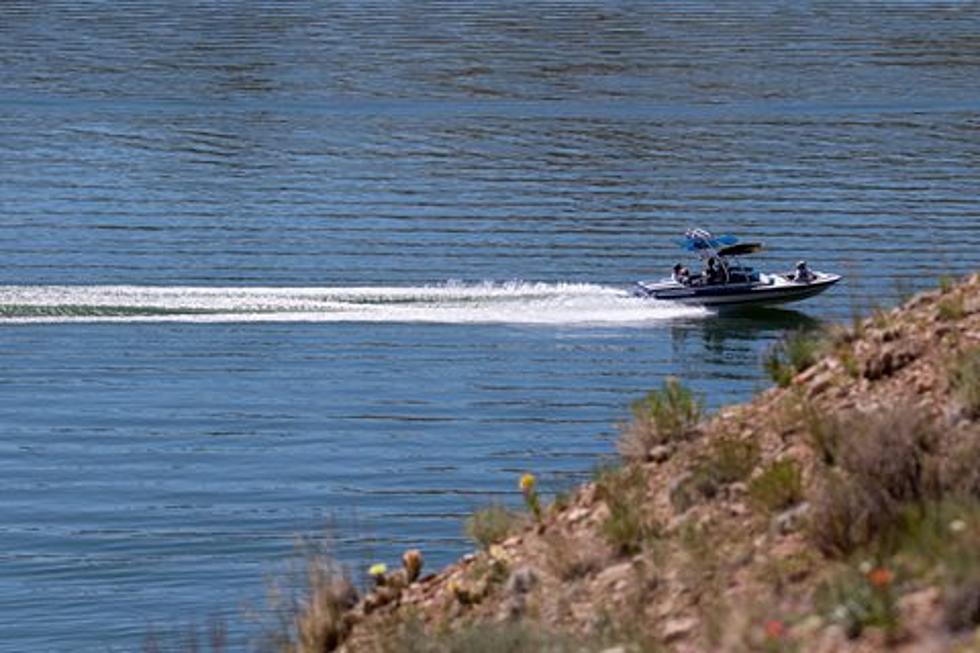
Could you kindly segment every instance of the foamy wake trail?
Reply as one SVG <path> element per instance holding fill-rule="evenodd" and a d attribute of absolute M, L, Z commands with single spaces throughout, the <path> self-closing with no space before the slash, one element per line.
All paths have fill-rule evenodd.
<path fill-rule="evenodd" d="M 454 284 L 413 287 L 331 287 L 313 288 L 235 287 L 73 286 L 0 286 L 0 323 L 38 322 L 236 322 L 265 321 L 436 323 L 453 324 L 642 325 L 674 318 L 704 315 L 705 310 L 632 297 L 622 289 L 590 284 L 513 282 L 507 283 Z"/>

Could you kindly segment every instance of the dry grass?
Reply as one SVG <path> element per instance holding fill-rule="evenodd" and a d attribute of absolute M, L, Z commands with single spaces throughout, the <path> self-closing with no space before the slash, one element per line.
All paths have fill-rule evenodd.
<path fill-rule="evenodd" d="M 551 570 L 563 581 L 571 581 L 591 574 L 601 569 L 605 564 L 607 555 L 601 547 L 583 546 L 582 542 L 568 537 L 563 534 L 552 531 L 545 534 L 544 541 L 548 550 L 547 562 Z"/>
<path fill-rule="evenodd" d="M 848 437 L 840 443 L 841 465 L 853 478 L 870 492 L 880 495 L 882 503 L 915 501 L 924 498 L 936 482 L 934 454 L 939 444 L 939 435 L 930 419 L 911 407 L 889 407 L 868 415 L 852 414 L 847 423 L 849 430 Z"/>
<path fill-rule="evenodd" d="M 278 625 L 265 633 L 262 649 L 282 653 L 320 653 L 334 649 L 349 635 L 351 625 L 345 618 L 345 613 L 358 601 L 358 595 L 345 570 L 325 552 L 308 551 L 305 555 L 305 576 L 301 595 L 297 596 L 294 591 L 284 591 L 282 587 L 274 587 L 270 594 L 270 610 L 278 619 Z M 287 585 L 292 585 L 291 579 L 286 579 Z"/>
<path fill-rule="evenodd" d="M 869 544 L 888 522 L 887 516 L 877 512 L 874 498 L 867 493 L 864 488 L 845 475 L 835 470 L 819 478 L 810 497 L 811 509 L 807 533 L 814 546 L 825 555 L 833 557 L 845 557 L 861 547 Z"/>
<path fill-rule="evenodd" d="M 968 432 L 960 434 L 959 441 L 943 458 L 940 465 L 940 477 L 943 490 L 950 496 L 967 500 L 980 500 L 980 440 Z"/>
<path fill-rule="evenodd" d="M 592 646 L 569 636 L 551 633 L 523 622 L 514 622 L 482 624 L 472 624 L 454 631 L 434 633 L 426 630 L 417 620 L 408 620 L 384 641 L 379 649 L 387 653 L 538 653 L 544 651 L 556 653 L 574 653 L 598 651 L 600 646 Z"/>
<path fill-rule="evenodd" d="M 963 406 L 969 416 L 973 418 L 980 417 L 980 347 L 975 347 L 966 351 L 950 366 L 949 375 L 950 384 L 957 399 Z"/>
<path fill-rule="evenodd" d="M 827 555 L 845 556 L 875 539 L 891 524 L 906 505 L 938 494 L 940 490 L 939 466 L 934 452 L 938 444 L 938 435 L 931 423 L 924 416 L 909 408 L 899 408 L 868 414 L 853 413 L 842 418 L 833 418 L 833 427 L 827 430 L 835 433 L 831 459 L 838 464 L 837 470 L 825 470 L 811 498 L 813 506 L 809 531 L 814 544 Z"/>
<path fill-rule="evenodd" d="M 652 447 L 676 440 L 688 437 L 703 415 L 703 402 L 700 398 L 671 376 L 665 382 L 661 389 L 652 391 L 644 398 L 633 403 L 631 407 L 633 418 L 623 429 L 617 447 L 622 456 L 629 460 L 646 460 Z"/>
<path fill-rule="evenodd" d="M 823 464 L 830 466 L 836 465 L 839 457 L 841 442 L 845 439 L 847 426 L 840 416 L 832 414 L 828 415 L 821 412 L 807 402 L 802 402 L 801 407 L 801 413 L 804 425 L 811 445 Z"/>

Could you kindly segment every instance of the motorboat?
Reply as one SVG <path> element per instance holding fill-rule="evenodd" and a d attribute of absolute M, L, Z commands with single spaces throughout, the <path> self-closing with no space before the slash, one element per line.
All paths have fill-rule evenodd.
<path fill-rule="evenodd" d="M 678 264 L 672 277 L 656 281 L 639 281 L 634 285 L 633 294 L 640 297 L 713 307 L 732 307 L 786 303 L 802 300 L 821 293 L 840 281 L 840 275 L 810 269 L 805 261 L 800 261 L 793 270 L 786 272 L 764 273 L 742 264 L 738 257 L 762 251 L 762 243 L 741 243 L 736 237 L 728 235 L 714 236 L 704 229 L 690 229 L 679 243 L 686 251 L 696 254 L 705 264 L 704 272 L 691 275 Z"/>

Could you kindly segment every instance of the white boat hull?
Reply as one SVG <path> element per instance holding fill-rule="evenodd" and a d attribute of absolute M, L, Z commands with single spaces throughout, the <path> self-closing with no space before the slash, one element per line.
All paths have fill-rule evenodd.
<path fill-rule="evenodd" d="M 638 282 L 633 290 L 635 295 L 648 298 L 696 305 L 718 307 L 731 307 L 751 305 L 767 305 L 787 303 L 802 300 L 822 293 L 841 279 L 840 275 L 818 272 L 814 272 L 812 280 L 805 282 L 793 281 L 790 274 L 764 274 L 759 276 L 759 281 L 753 282 L 696 286 L 687 286 L 674 281 L 650 282 Z"/>

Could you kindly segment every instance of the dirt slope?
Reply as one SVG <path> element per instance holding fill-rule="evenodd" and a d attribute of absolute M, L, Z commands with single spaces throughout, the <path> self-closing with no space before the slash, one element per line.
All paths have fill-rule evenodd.
<path fill-rule="evenodd" d="M 897 309 L 877 313 L 848 328 L 841 327 L 797 345 L 817 348 L 814 364 L 780 362 L 789 385 L 763 392 L 748 404 L 725 408 L 694 426 L 663 433 L 654 425 L 633 423 L 641 440 L 623 448 L 640 453 L 522 523 L 500 542 L 416 581 L 414 568 L 386 575 L 386 584 L 355 603 L 334 587 L 315 594 L 297 623 L 308 635 L 294 649 L 389 650 L 539 650 L 567 650 L 641 650 L 720 651 L 977 650 L 980 616 L 980 554 L 972 553 L 971 538 L 980 534 L 980 427 L 975 384 L 980 383 L 980 274 L 913 298 Z M 489 634 L 515 631 L 505 647 Z M 488 623 L 477 639 L 464 637 Z M 339 594 L 350 602 L 336 607 Z"/>

